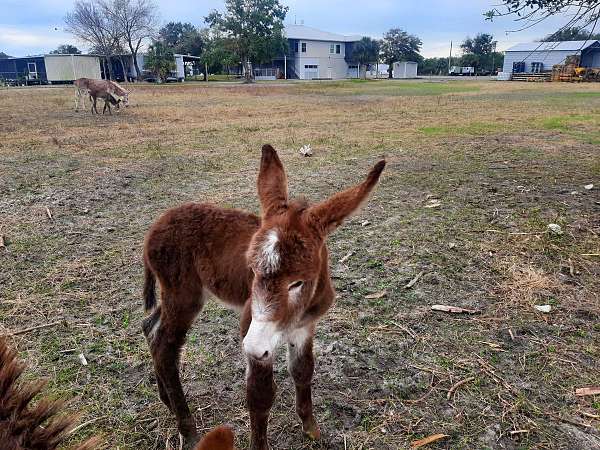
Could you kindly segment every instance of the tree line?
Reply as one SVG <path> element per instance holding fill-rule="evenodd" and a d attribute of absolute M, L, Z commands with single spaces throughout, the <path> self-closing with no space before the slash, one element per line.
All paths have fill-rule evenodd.
<path fill-rule="evenodd" d="M 288 50 L 287 41 L 283 35 L 284 21 L 288 8 L 280 4 L 279 0 L 225 0 L 225 11 L 212 11 L 204 20 L 206 27 L 197 27 L 190 23 L 171 22 L 159 29 L 157 6 L 152 0 L 76 0 L 73 11 L 65 16 L 66 29 L 90 48 L 90 52 L 100 55 L 104 60 L 107 76 L 112 79 L 112 61 L 119 61 L 126 74 L 124 57 L 128 54 L 132 55 L 137 80 L 142 77 L 137 58 L 141 48 L 147 46 L 144 65 L 162 80 L 174 69 L 174 53 L 187 54 L 200 57 L 205 69 L 216 71 L 242 63 L 247 68 L 246 72 L 251 76 L 250 61 L 257 63 L 266 62 Z M 65 53 L 65 49 L 58 48 L 56 52 Z"/>
<path fill-rule="evenodd" d="M 212 11 L 204 19 L 204 28 L 189 23 L 171 22 L 159 29 L 157 5 L 151 0 L 77 0 L 72 11 L 65 18 L 67 30 L 105 60 L 105 72 L 112 79 L 112 61 L 119 61 L 125 74 L 125 57 L 132 54 L 136 78 L 142 78 L 137 56 L 141 49 L 147 47 L 145 64 L 157 77 L 165 79 L 174 68 L 174 54 L 187 54 L 200 57 L 204 74 L 222 72 L 241 65 L 249 81 L 253 75 L 252 64 L 270 63 L 274 58 L 289 52 L 288 42 L 283 33 L 288 7 L 282 5 L 279 0 L 225 0 L 224 11 Z M 353 44 L 350 59 L 360 64 L 363 68 L 380 63 L 388 64 L 388 77 L 392 76 L 393 62 L 412 61 L 419 63 L 420 74 L 448 74 L 448 65 L 473 66 L 479 72 L 492 72 L 502 65 L 503 55 L 496 51 L 496 42 L 491 34 L 481 33 L 472 38 L 468 37 L 459 45 L 463 55 L 450 58 L 423 58 L 420 53 L 422 46 L 422 39 L 399 28 L 392 28 L 380 40 L 366 37 Z M 599 37 L 583 27 L 572 26 L 564 28 L 543 39 L 548 41 L 561 40 L 595 39 Z M 543 10 L 532 1 L 504 0 L 509 14 L 524 14 L 524 8 L 530 8 L 539 15 Z M 52 53 L 80 53 L 76 47 L 64 44 Z M 491 20 L 501 13 L 497 10 L 486 14 Z M 551 0 L 542 3 L 553 4 Z"/>

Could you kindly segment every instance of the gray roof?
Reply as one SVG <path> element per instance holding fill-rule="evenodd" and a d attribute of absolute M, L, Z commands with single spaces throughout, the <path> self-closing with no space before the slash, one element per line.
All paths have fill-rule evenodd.
<path fill-rule="evenodd" d="M 287 25 L 285 28 L 285 33 L 288 39 L 294 39 L 318 41 L 347 42 L 354 42 L 360 40 L 363 36 L 355 35 L 349 36 L 327 32 L 303 25 Z"/>
<path fill-rule="evenodd" d="M 506 52 L 529 52 L 538 51 L 542 52 L 553 51 L 573 51 L 575 52 L 587 49 L 589 47 L 600 42 L 597 40 L 588 40 L 586 41 L 583 40 L 579 41 L 548 42 L 535 42 L 518 44 L 506 50 Z"/>

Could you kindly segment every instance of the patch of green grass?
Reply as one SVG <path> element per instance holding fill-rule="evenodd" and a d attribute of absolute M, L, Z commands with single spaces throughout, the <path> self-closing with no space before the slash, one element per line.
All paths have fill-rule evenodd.
<path fill-rule="evenodd" d="M 588 114 L 570 114 L 572 115 L 555 116 L 544 119 L 542 123 L 543 128 L 550 130 L 568 131 L 573 125 L 584 122 L 596 121 L 600 119 L 600 116 L 596 115 Z"/>

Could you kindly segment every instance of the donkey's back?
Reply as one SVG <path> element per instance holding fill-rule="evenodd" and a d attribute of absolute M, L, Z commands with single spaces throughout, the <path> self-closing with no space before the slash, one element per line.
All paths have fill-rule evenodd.
<path fill-rule="evenodd" d="M 168 210 L 154 223 L 147 234 L 144 249 L 144 261 L 146 269 L 148 290 L 152 289 L 154 282 L 153 278 L 157 278 L 162 288 L 163 296 L 168 294 L 168 290 L 181 290 L 186 283 L 191 291 L 208 291 L 221 300 L 235 307 L 242 307 L 247 297 L 252 276 L 247 264 L 245 255 L 252 236 L 260 226 L 260 220 L 256 215 L 233 209 L 223 209 L 210 204 L 190 203 Z M 146 309 L 151 309 L 154 305 L 153 294 L 147 294 L 146 299 Z"/>

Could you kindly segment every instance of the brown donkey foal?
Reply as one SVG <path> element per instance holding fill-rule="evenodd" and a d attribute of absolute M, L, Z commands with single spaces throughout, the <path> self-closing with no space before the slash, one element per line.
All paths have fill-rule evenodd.
<path fill-rule="evenodd" d="M 169 210 L 153 224 L 146 237 L 144 251 L 145 275 L 144 297 L 146 310 L 153 311 L 143 322 L 143 329 L 152 353 L 160 397 L 176 416 L 179 430 L 189 446 L 198 440 L 195 423 L 187 404 L 179 377 L 178 360 L 187 332 L 208 296 L 213 296 L 241 312 L 241 332 L 247 367 L 246 375 L 247 381 L 246 394 L 251 423 L 251 449 L 268 450 L 267 427 L 269 412 L 276 395 L 272 369 L 276 349 L 283 343 L 287 344 L 288 367 L 296 387 L 296 410 L 303 424 L 304 433 L 315 440 L 321 434 L 313 413 L 311 385 L 315 363 L 313 355 L 313 338 L 317 322 L 333 304 L 335 295 L 329 273 L 326 237 L 365 201 L 376 184 L 386 163 L 382 160 L 372 169 L 363 183 L 339 193 L 317 205 L 308 205 L 306 201 L 292 201 L 288 200 L 286 172 L 276 152 L 270 145 L 264 145 L 257 184 L 262 213 L 261 217 L 243 211 L 219 208 L 214 205 L 191 203 Z M 156 306 L 155 293 L 155 278 L 160 282 L 161 302 Z"/>

